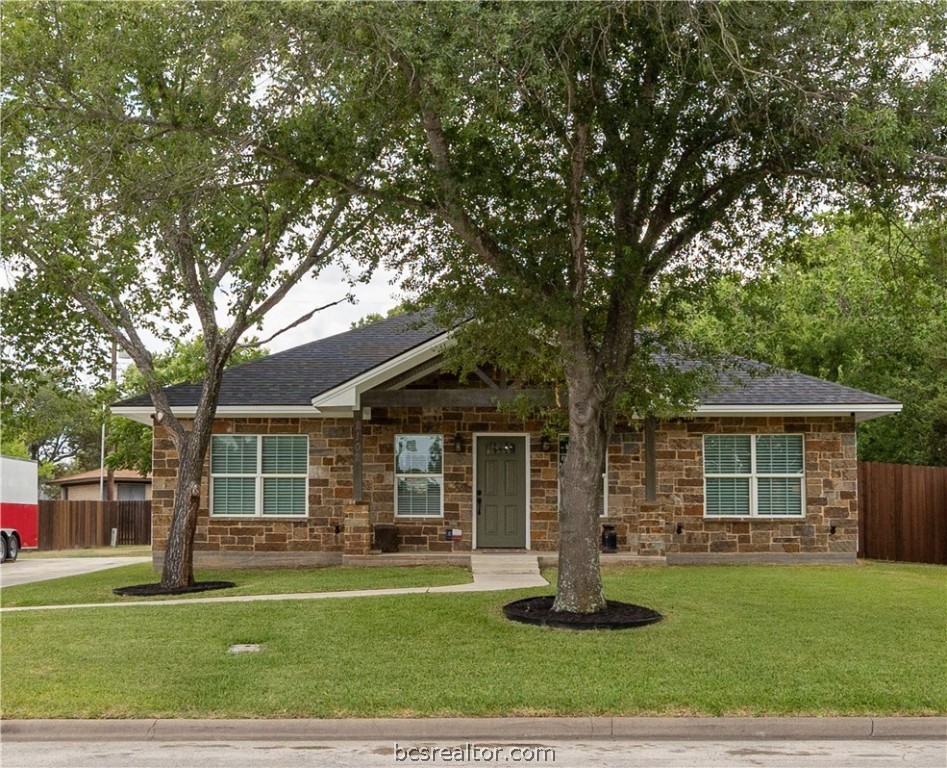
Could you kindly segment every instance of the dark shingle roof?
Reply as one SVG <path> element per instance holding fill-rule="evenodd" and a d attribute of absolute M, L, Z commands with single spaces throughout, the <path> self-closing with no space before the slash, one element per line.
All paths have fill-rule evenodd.
<path fill-rule="evenodd" d="M 445 333 L 444 329 L 431 323 L 426 314 L 408 314 L 397 316 L 231 368 L 224 373 L 218 406 L 309 406 L 313 398 Z M 768 368 L 752 361 L 739 361 L 722 375 L 723 385 L 701 397 L 701 405 L 714 406 L 821 405 L 896 405 L 897 401 L 795 372 Z M 166 388 L 172 406 L 196 406 L 200 391 L 200 384 L 182 384 Z M 151 407 L 151 401 L 147 394 L 115 403 L 116 407 Z"/>
<path fill-rule="evenodd" d="M 424 314 L 409 314 L 397 316 L 306 344 L 228 369 L 224 374 L 218 406 L 289 405 L 309 406 L 313 397 L 348 381 L 444 333 L 444 329 L 427 322 Z M 192 406 L 197 404 L 202 385 L 189 383 L 168 387 L 166 391 L 172 406 Z M 116 403 L 115 407 L 151 406 L 150 395 L 141 395 Z"/>
<path fill-rule="evenodd" d="M 702 405 L 832 405 L 836 404 L 855 405 L 895 405 L 898 401 L 796 372 L 763 367 L 753 361 L 744 361 L 750 365 L 742 369 L 738 367 L 723 375 L 720 387 L 702 396 L 700 400 Z"/>

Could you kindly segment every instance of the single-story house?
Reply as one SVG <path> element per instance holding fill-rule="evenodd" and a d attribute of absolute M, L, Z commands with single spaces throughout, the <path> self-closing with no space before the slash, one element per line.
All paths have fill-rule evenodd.
<path fill-rule="evenodd" d="M 60 499 L 66 501 L 97 501 L 101 499 L 100 485 L 102 473 L 100 469 L 68 475 L 48 481 L 48 485 L 57 486 L 61 489 Z M 152 479 L 150 475 L 142 475 L 135 470 L 120 469 L 114 471 L 115 499 L 121 501 L 143 501 L 151 499 Z"/>
<path fill-rule="evenodd" d="M 421 322 L 419 316 L 402 315 L 234 367 L 225 373 L 206 469 L 195 546 L 196 565 L 311 564 L 363 559 L 380 545 L 414 553 L 466 553 L 472 550 L 508 548 L 551 552 L 556 549 L 560 466 L 568 441 L 543 438 L 542 423 L 497 410 L 496 401 L 514 394 L 481 369 L 465 383 L 443 371 L 443 354 L 452 332 Z M 793 372 L 772 371 L 708 393 L 688 418 L 616 426 L 606 454 L 602 524 L 613 527 L 619 552 L 666 557 L 669 563 L 722 560 L 854 562 L 857 545 L 856 423 L 901 410 L 893 400 Z M 155 429 L 153 453 L 153 542 L 156 564 L 165 545 L 175 490 L 176 456 L 166 429 Z M 194 413 L 200 385 L 183 384 L 166 389 L 175 414 L 185 419 Z M 146 395 L 114 404 L 113 412 L 151 424 L 154 409 Z"/>

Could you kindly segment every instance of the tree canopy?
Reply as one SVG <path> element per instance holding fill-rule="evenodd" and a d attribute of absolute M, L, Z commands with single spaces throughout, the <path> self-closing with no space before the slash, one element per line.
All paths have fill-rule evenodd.
<path fill-rule="evenodd" d="M 675 342 L 669 312 L 679 300 L 703 289 L 720 269 L 770 259 L 769 242 L 798 227 L 819 207 L 859 204 L 888 210 L 944 197 L 945 155 L 944 5 L 863 3 L 426 3 L 348 8 L 340 39 L 351 78 L 373 83 L 378 108 L 403 125 L 399 147 L 347 188 L 366 198 L 398 203 L 416 226 L 403 264 L 411 273 L 409 283 L 450 318 L 476 318 L 465 337 L 471 355 L 531 369 L 536 352 L 552 348 L 544 366 L 561 375 L 567 389 L 570 449 L 563 469 L 557 610 L 596 611 L 605 605 L 598 568 L 598 472 L 615 420 L 644 415 L 658 401 L 682 397 L 672 370 L 653 365 L 652 351 Z M 311 24 L 294 29 L 298 42 L 289 51 L 303 50 L 320 32 Z M 288 67 L 304 82 L 315 76 L 307 61 L 291 58 Z M 299 158 L 299 171 L 320 177 L 319 166 Z"/>
<path fill-rule="evenodd" d="M 157 422 L 169 431 L 181 461 L 162 582 L 168 587 L 193 582 L 191 555 L 201 476 L 223 370 L 244 334 L 257 325 L 296 283 L 346 253 L 370 253 L 376 242 L 372 204 L 329 182 L 304 176 L 262 146 L 296 115 L 284 82 L 271 69 L 273 54 L 283 38 L 282 26 L 260 4 L 164 3 L 35 3 L 19 3 L 4 9 L 2 24 L 3 171 L 3 241 L 16 287 L 35 285 L 52 298 L 37 305 L 33 320 L 38 328 L 80 344 L 80 324 L 56 322 L 63 312 L 92 321 L 130 354 L 155 405 Z M 344 179 L 377 156 L 378 146 L 361 144 L 345 127 L 341 87 L 324 71 L 320 86 L 307 90 L 307 153 Z M 175 416 L 162 389 L 148 335 L 168 341 L 188 336 L 196 328 L 203 340 L 203 389 L 194 419 L 184 423 Z M 334 296 L 313 305 L 300 321 L 345 296 Z"/>
<path fill-rule="evenodd" d="M 105 416 L 104 410 L 107 400 L 95 392 L 85 388 L 69 386 L 67 379 L 53 368 L 43 373 L 39 372 L 27 380 L 4 380 L 3 385 L 3 399 L 0 407 L 1 451 L 5 455 L 18 456 L 38 461 L 41 479 L 50 479 L 65 472 L 87 470 L 99 465 L 101 425 Z"/>
<path fill-rule="evenodd" d="M 902 414 L 865 423 L 859 427 L 858 452 L 861 460 L 922 464 L 947 465 L 947 311 L 947 228 L 942 214 L 926 214 L 911 223 L 885 221 L 877 217 L 832 217 L 823 221 L 823 232 L 799 238 L 784 249 L 782 258 L 755 274 L 734 273 L 721 277 L 701 300 L 687 311 L 682 331 L 735 353 L 897 399 L 905 404 Z"/>

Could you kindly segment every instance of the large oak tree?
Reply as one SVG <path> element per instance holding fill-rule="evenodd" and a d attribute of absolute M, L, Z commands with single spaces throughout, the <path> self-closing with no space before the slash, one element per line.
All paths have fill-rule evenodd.
<path fill-rule="evenodd" d="M 154 404 L 157 424 L 169 432 L 180 460 L 161 584 L 173 589 L 193 583 L 193 546 L 203 469 L 223 371 L 242 337 L 285 297 L 292 286 L 348 251 L 372 248 L 372 231 L 366 228 L 375 206 L 332 183 L 305 177 L 261 149 L 279 122 L 293 121 L 292 100 L 269 64 L 283 37 L 266 5 L 194 3 L 38 3 L 5 6 L 2 20 L 3 182 L 3 241 L 17 297 L 34 295 L 29 318 L 20 318 L 48 337 L 73 332 L 61 346 L 81 345 L 82 319 L 98 326 L 130 355 Z M 356 178 L 378 152 L 346 130 L 340 98 L 345 88 L 326 72 L 305 92 L 307 158 L 317 158 L 339 178 Z M 171 410 L 153 352 L 154 340 L 184 338 L 196 329 L 202 337 L 202 389 L 194 418 L 182 421 Z M 313 303 L 312 311 L 344 298 L 347 288 L 340 285 L 338 294 Z"/>
<path fill-rule="evenodd" d="M 475 317 L 477 355 L 523 360 L 550 344 L 568 394 L 569 449 L 562 482 L 557 610 L 596 612 L 605 606 L 598 559 L 600 467 L 616 419 L 647 414 L 670 376 L 644 377 L 667 307 L 700 284 L 720 263 L 765 258 L 764 244 L 814 208 L 858 201 L 883 207 L 943 193 L 945 176 L 944 5 L 869 3 L 468 3 L 347 6 L 337 39 L 348 56 L 351 78 L 372 82 L 379 110 L 402 122 L 402 144 L 356 184 L 340 183 L 356 195 L 399 203 L 417 224 L 415 249 L 407 263 L 412 283 L 454 318 Z M 296 52 L 319 35 L 300 24 Z M 303 80 L 319 74 L 298 58 L 291 65 Z M 299 169 L 321 179 L 320 169 L 300 158 Z"/>

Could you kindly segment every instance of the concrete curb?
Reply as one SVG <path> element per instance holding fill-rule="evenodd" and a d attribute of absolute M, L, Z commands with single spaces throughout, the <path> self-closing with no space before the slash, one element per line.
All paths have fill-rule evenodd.
<path fill-rule="evenodd" d="M 581 717 L 573 718 L 481 718 L 281 720 L 0 720 L 0 735 L 5 742 L 62 742 L 109 741 L 156 742 L 305 741 L 468 740 L 529 739 L 709 740 L 936 739 L 947 741 L 947 717 L 762 717 L 758 718 L 702 717 Z"/>

